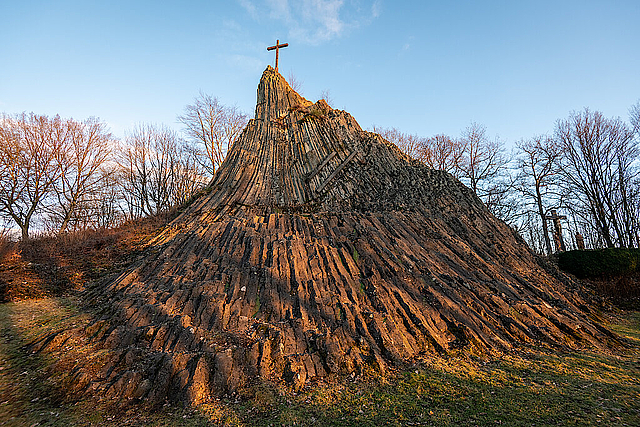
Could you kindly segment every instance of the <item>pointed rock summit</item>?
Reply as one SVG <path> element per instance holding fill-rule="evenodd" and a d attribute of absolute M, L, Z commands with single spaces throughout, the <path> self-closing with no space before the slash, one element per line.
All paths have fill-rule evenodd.
<path fill-rule="evenodd" d="M 517 234 L 493 216 L 470 190 L 445 172 L 431 170 L 400 152 L 397 147 L 376 134 L 364 131 L 347 112 L 332 109 L 322 100 L 312 104 L 297 94 L 272 67 L 265 69 L 258 88 L 255 115 L 229 151 L 206 195 L 195 201 L 155 239 L 142 258 L 117 279 L 88 291 L 99 317 L 84 331 L 91 345 L 104 349 L 91 366 L 76 366 L 75 390 L 117 399 L 138 398 L 160 403 L 166 399 L 196 403 L 247 387 L 257 381 L 269 381 L 295 389 L 323 377 L 366 372 L 384 373 L 388 367 L 419 361 L 423 356 L 470 349 L 477 352 L 504 351 L 521 344 L 580 347 L 605 345 L 616 338 L 591 320 L 588 307 L 568 285 L 547 271 Z M 46 339 L 35 347 L 46 348 Z"/>

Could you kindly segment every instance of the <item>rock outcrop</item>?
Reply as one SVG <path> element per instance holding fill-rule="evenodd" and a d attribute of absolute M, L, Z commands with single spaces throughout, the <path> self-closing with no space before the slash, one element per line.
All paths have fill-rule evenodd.
<path fill-rule="evenodd" d="M 106 362 L 95 376 L 86 376 L 87 367 L 77 367 L 78 389 L 114 398 L 138 398 L 159 402 L 168 399 L 198 402 L 239 389 L 257 379 L 280 381 L 296 388 L 316 378 L 362 371 L 383 372 L 389 367 L 415 361 L 428 354 L 465 350 L 478 352 L 509 349 L 523 343 L 557 346 L 601 346 L 615 337 L 589 319 L 588 310 L 579 296 L 543 268 L 516 232 L 494 217 L 471 191 L 447 173 L 428 169 L 376 134 L 364 131 L 348 113 L 332 109 L 322 100 L 312 104 L 290 88 L 281 75 L 268 66 L 259 83 L 255 116 L 231 148 L 207 194 L 194 202 L 156 238 L 144 257 L 112 283 L 95 287 L 88 293 L 101 314 L 85 332 L 93 344 L 102 347 Z"/>

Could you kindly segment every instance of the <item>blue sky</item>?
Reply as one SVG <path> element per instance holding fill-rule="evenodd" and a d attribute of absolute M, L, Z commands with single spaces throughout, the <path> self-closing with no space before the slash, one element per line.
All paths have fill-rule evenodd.
<path fill-rule="evenodd" d="M 441 133 L 457 136 L 472 120 L 485 125 L 490 136 L 498 135 L 509 145 L 520 139 L 552 131 L 555 121 L 585 106 L 626 120 L 629 107 L 640 99 L 640 0 L 512 1 L 271 0 L 185 1 L 18 1 L 0 0 L 0 110 L 7 113 L 30 112 L 82 119 L 95 115 L 108 123 L 116 136 L 122 137 L 126 130 L 141 122 L 162 123 L 180 129 L 175 117 L 202 90 L 253 115 L 257 83 L 266 64 L 273 64 L 274 54 L 265 50 L 278 39 L 290 45 L 280 53 L 280 72 L 287 78 L 292 72 L 303 84 L 302 95 L 315 101 L 323 90 L 329 90 L 335 107 L 349 111 L 365 129 L 375 124 L 425 136 Z"/>

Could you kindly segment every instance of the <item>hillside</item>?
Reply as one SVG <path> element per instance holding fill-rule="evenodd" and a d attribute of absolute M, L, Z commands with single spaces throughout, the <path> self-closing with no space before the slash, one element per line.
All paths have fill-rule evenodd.
<path fill-rule="evenodd" d="M 136 398 L 150 402 L 183 401 L 198 404 L 262 381 L 270 381 L 295 391 L 313 382 L 345 375 L 385 374 L 389 370 L 435 356 L 455 353 L 486 354 L 525 345 L 548 346 L 556 348 L 597 348 L 617 345 L 617 337 L 599 325 L 569 280 L 545 268 L 517 234 L 493 216 L 471 191 L 448 174 L 426 168 L 374 133 L 364 131 L 347 112 L 332 109 L 322 100 L 314 104 L 300 97 L 274 69 L 267 67 L 258 86 L 256 114 L 230 150 L 207 194 L 198 199 L 152 240 L 140 258 L 115 280 L 98 282 L 83 294 L 91 318 L 86 325 L 37 339 L 30 348 L 43 354 L 58 351 L 71 335 L 92 351 L 92 357 L 59 362 L 71 374 L 67 387 L 79 395 L 90 394 L 118 401 Z"/>

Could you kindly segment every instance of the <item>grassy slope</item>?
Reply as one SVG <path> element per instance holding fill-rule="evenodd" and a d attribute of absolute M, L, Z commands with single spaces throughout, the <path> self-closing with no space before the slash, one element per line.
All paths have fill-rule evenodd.
<path fill-rule="evenodd" d="M 169 213 L 145 218 L 132 222 L 128 222 L 115 229 L 71 233 L 56 237 L 41 237 L 22 244 L 9 242 L 0 234 L 0 302 L 15 301 L 31 298 L 39 298 L 63 295 L 69 291 L 82 289 L 86 283 L 120 271 L 130 263 L 156 234 L 172 219 L 175 213 Z"/>

